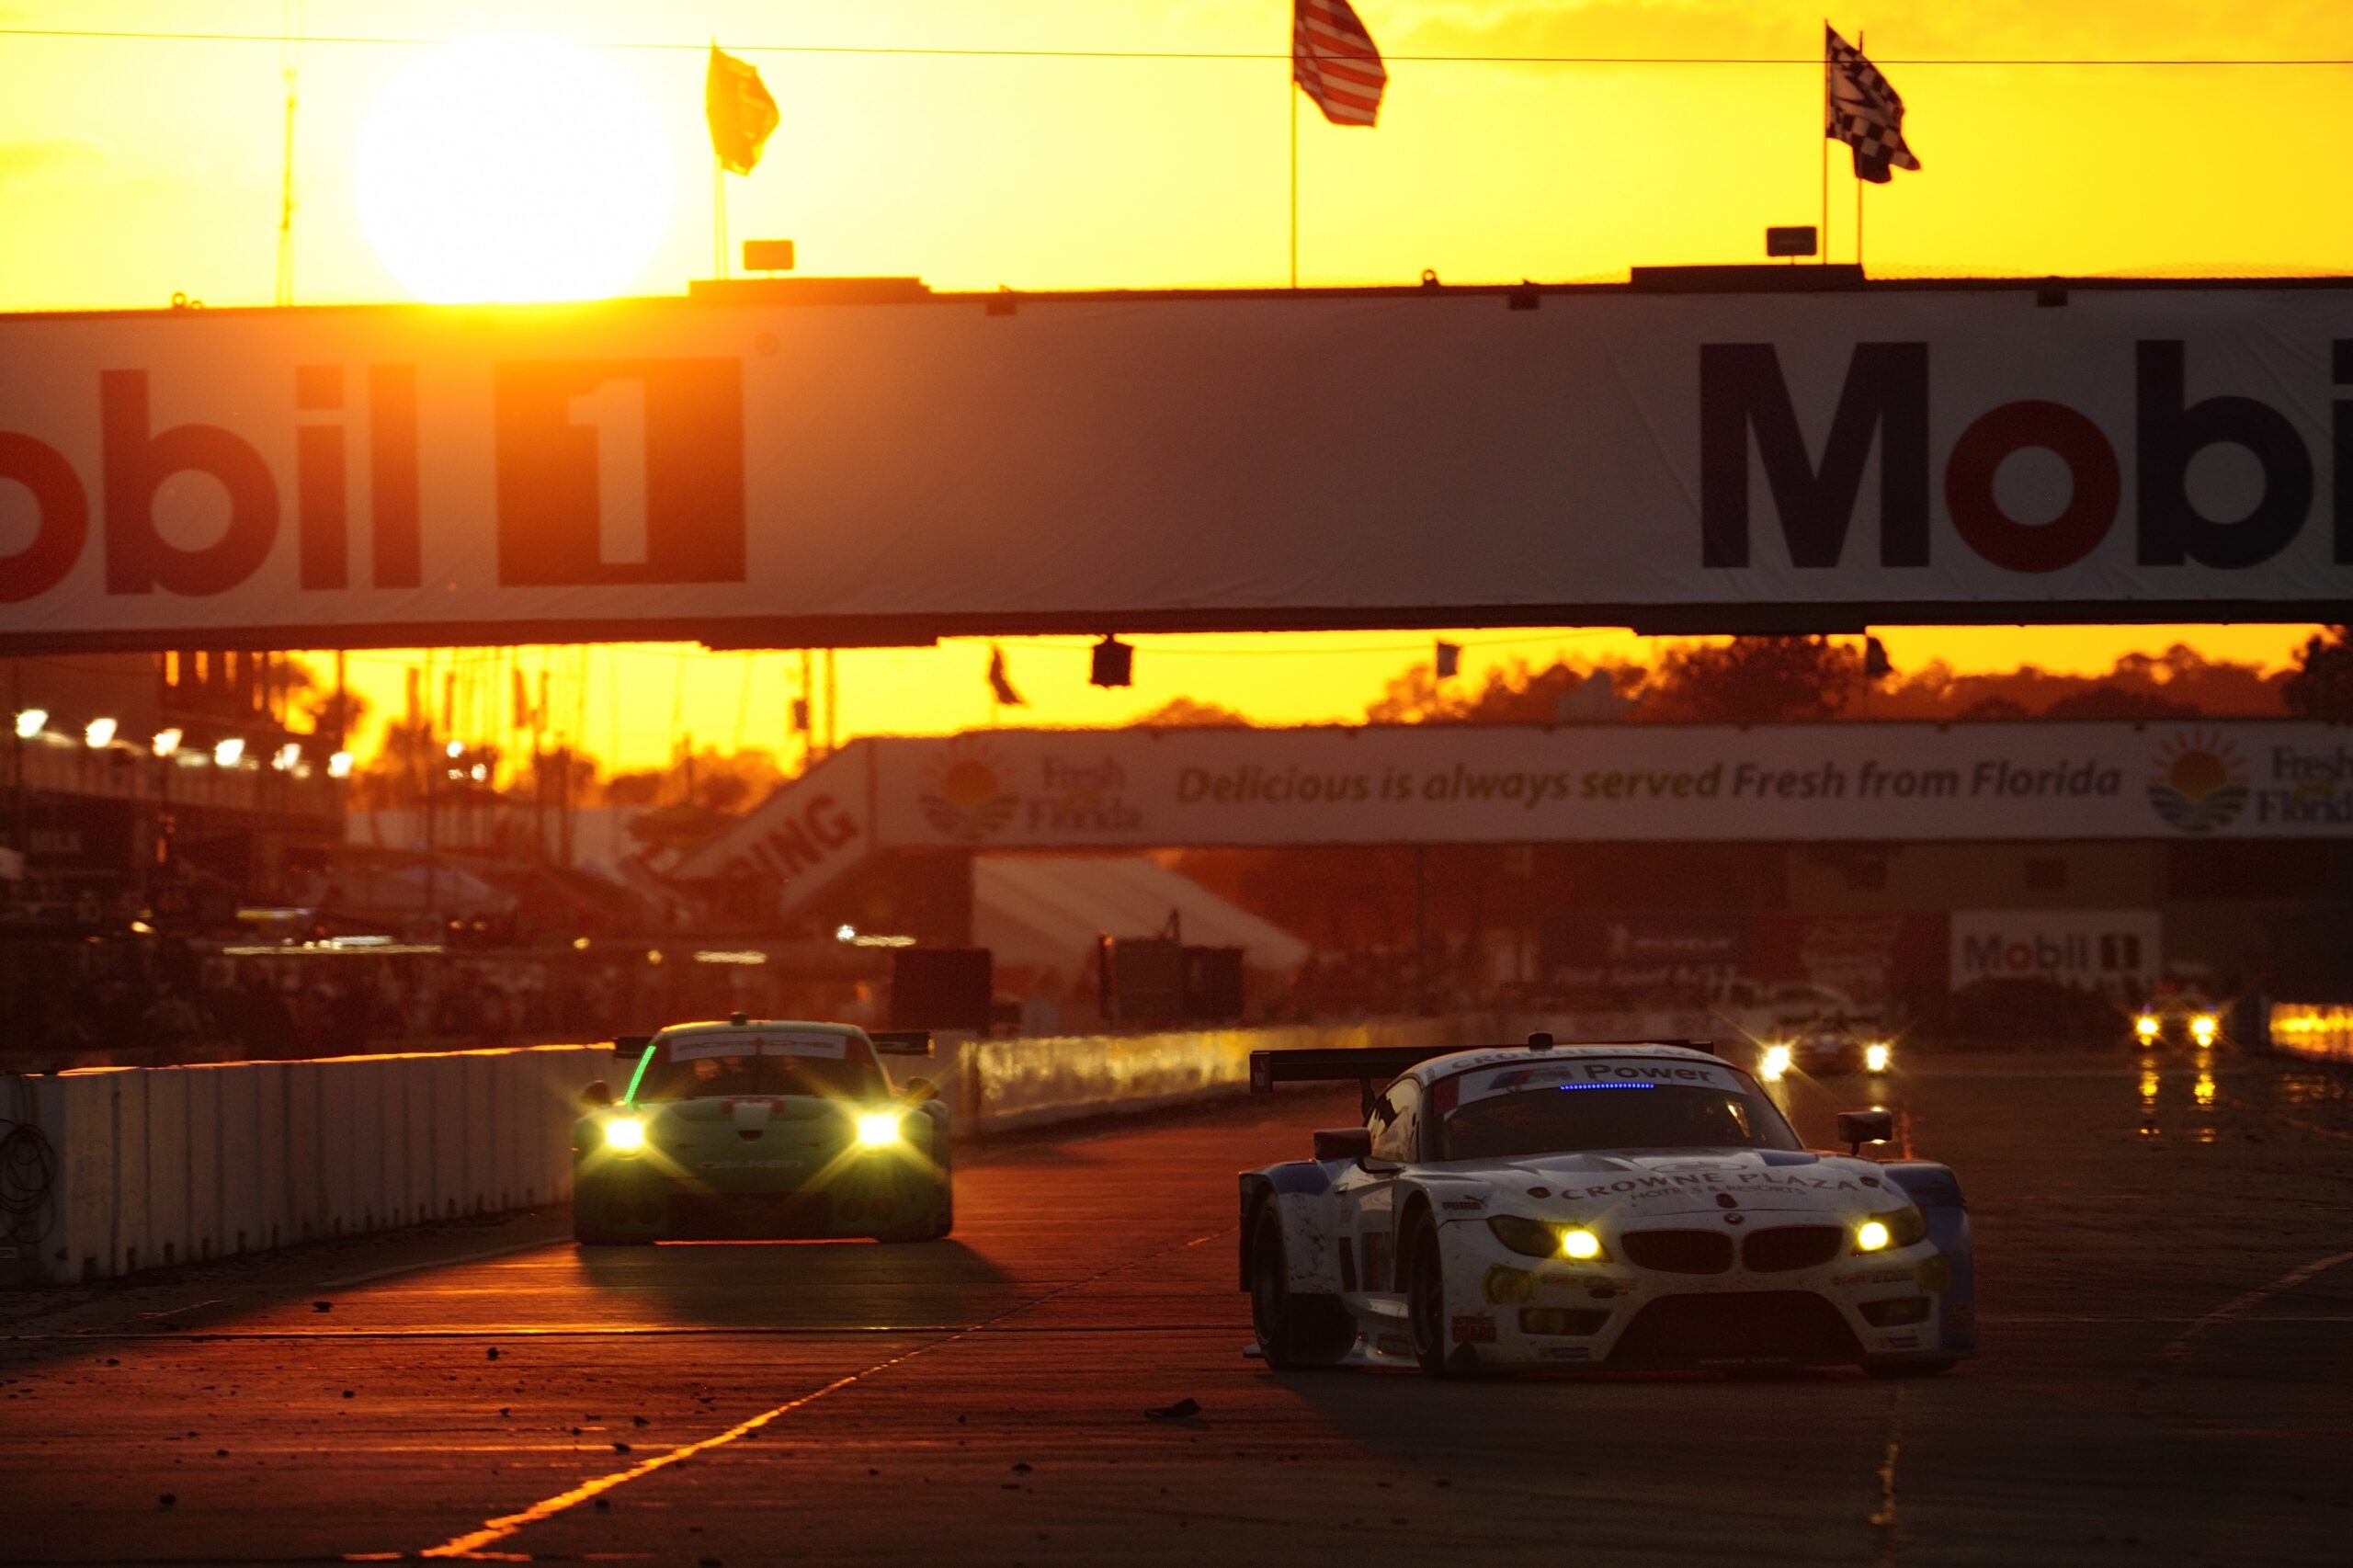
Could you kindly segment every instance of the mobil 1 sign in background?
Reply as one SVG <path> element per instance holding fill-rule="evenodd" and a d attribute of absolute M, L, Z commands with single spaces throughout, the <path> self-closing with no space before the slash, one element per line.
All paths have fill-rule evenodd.
<path fill-rule="evenodd" d="M 2328 619 L 2353 599 L 2353 290 L 2338 287 L 1876 286 L 1815 293 L 1683 295 L 1613 287 L 1526 292 L 1451 290 L 1058 298 L 991 308 L 979 297 L 916 294 L 897 303 L 783 304 L 665 300 L 521 309 L 373 308 L 0 319 L 0 643 L 163 647 L 233 633 L 240 646 L 671 636 L 784 645 L 911 640 L 960 631 L 1583 621 L 1699 631 L 1923 621 Z"/>

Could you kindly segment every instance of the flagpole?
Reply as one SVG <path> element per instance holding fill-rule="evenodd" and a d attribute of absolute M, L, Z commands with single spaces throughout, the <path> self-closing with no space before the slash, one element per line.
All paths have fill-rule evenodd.
<path fill-rule="evenodd" d="M 1819 265 L 1828 265 L 1830 252 L 1829 207 L 1829 142 L 1828 130 L 1831 104 L 1830 62 L 1827 42 L 1830 28 L 1826 18 L 1824 23 L 1824 30 L 1823 71 L 1823 103 L 1817 130 L 1821 139 L 1820 205 L 1821 244 L 1819 254 Z"/>
<path fill-rule="evenodd" d="M 1298 93 L 1294 83 L 1287 76 L 1286 85 L 1290 123 L 1290 287 L 1295 290 L 1299 285 L 1298 252 L 1299 127 Z"/>
<path fill-rule="evenodd" d="M 1864 262 L 1864 196 L 1867 183 L 1859 175 L 1855 181 L 1855 223 L 1856 264 L 1859 273 Z M 1856 46 L 1859 53 L 1863 50 L 1868 31 L 1859 28 Z"/>

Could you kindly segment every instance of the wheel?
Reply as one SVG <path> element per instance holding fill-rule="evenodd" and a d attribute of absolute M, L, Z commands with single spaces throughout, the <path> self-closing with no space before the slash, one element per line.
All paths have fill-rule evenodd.
<path fill-rule="evenodd" d="M 1253 1325 L 1267 1367 L 1279 1372 L 1300 1367 L 1334 1364 L 1345 1358 L 1357 1338 L 1353 1318 L 1336 1296 L 1291 1291 L 1280 1219 L 1270 1201 L 1260 1208 L 1253 1230 L 1249 1278 Z"/>
<path fill-rule="evenodd" d="M 575 1194 L 572 1228 L 574 1244 L 582 1246 L 651 1245 L 654 1238 L 602 1229 L 585 1216 L 590 1210 L 590 1199 Z"/>
<path fill-rule="evenodd" d="M 1447 1307 L 1442 1262 L 1435 1225 L 1423 1216 L 1408 1234 L 1405 1268 L 1409 1330 L 1415 1356 L 1425 1373 L 1435 1378 L 1449 1376 Z"/>
<path fill-rule="evenodd" d="M 922 1218 L 875 1238 L 887 1243 L 926 1242 L 945 1239 L 952 1233 L 954 1222 L 954 1196 L 952 1165 L 952 1146 L 949 1143 L 945 1126 L 935 1119 L 930 1131 L 933 1164 L 933 1187 L 930 1204 Z"/>
<path fill-rule="evenodd" d="M 1865 1363 L 1862 1369 L 1867 1376 L 1884 1379 L 1938 1377 L 1951 1371 L 1959 1365 L 1957 1358 L 1938 1358 L 1873 1362 Z"/>
<path fill-rule="evenodd" d="M 953 1224 L 953 1206 L 952 1188 L 943 1187 L 934 1204 L 921 1219 L 901 1227 L 877 1233 L 875 1240 L 890 1244 L 921 1243 L 944 1239 L 950 1233 Z"/>

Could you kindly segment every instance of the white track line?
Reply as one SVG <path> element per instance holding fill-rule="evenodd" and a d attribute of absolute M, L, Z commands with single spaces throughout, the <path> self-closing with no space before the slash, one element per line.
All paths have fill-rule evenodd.
<path fill-rule="evenodd" d="M 1897 1475 L 1903 1438 L 1904 1385 L 1899 1384 L 1893 1389 L 1889 1404 L 1881 1460 L 1876 1471 L 1880 1490 L 1879 1507 L 1866 1521 L 1880 1533 L 1874 1568 L 1894 1568 L 1902 1544 L 1897 1503 Z"/>
<path fill-rule="evenodd" d="M 2297 1287 L 2328 1270 L 2353 1260 L 2353 1252 L 2344 1252 L 2312 1262 L 2258 1289 L 2245 1293 L 2192 1322 L 2186 1330 L 2158 1352 L 2157 1361 L 2175 1365 L 2185 1359 L 2195 1339 L 2275 1296 Z"/>
<path fill-rule="evenodd" d="M 593 1478 L 517 1512 L 485 1521 L 482 1527 L 421 1551 L 425 1558 L 489 1558 L 523 1561 L 529 1558 L 483 1551 L 527 1527 L 548 1519 L 599 1494 L 665 1467 L 750 1435 L 782 1416 L 890 1368 L 945 1346 L 1108 1277 L 1231 1234 L 1232 1228 L 1157 1250 L 1110 1267 L 1017 1305 L 987 1322 L 912 1347 L 766 1411 L 713 1436 L 663 1452 L 625 1469 Z M 376 1560 L 347 1555 L 347 1561 Z"/>

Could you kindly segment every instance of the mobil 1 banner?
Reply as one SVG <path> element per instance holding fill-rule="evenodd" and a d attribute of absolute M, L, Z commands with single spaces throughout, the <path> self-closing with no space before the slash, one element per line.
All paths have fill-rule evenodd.
<path fill-rule="evenodd" d="M 2338 836 L 2353 826 L 2353 736 L 2340 727 L 2280 721 L 2177 723 L 1819 724 L 1768 726 L 1413 727 L 990 733 L 874 741 L 874 837 L 881 845 L 1021 847 L 1650 840 L 1733 841 L 2076 839 Z"/>
<path fill-rule="evenodd" d="M 1896 620 L 2325 619 L 2353 598 L 2353 289 L 1887 287 L 1806 294 L 1669 295 L 1608 288 L 1542 291 L 1527 311 L 1493 293 L 1449 290 L 992 301 L 915 295 L 893 303 L 797 305 L 644 301 L 560 307 L 202 312 L 0 319 L 0 645 L 357 645 L 664 635 L 790 646 L 1044 630 L 1578 622 L 1730 630 Z"/>
<path fill-rule="evenodd" d="M 1950 977 L 1955 989 L 1981 980 L 2040 978 L 2079 985 L 2143 990 L 2164 971 L 2160 917 L 2151 910 L 1957 911 L 1950 915 Z"/>

